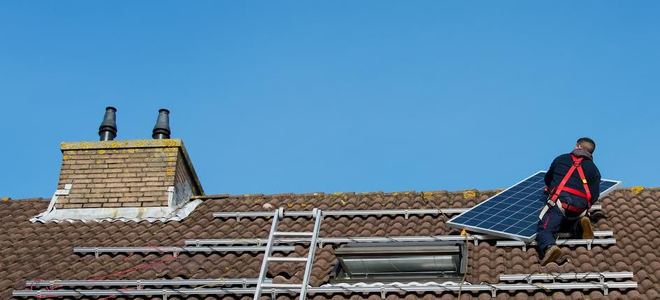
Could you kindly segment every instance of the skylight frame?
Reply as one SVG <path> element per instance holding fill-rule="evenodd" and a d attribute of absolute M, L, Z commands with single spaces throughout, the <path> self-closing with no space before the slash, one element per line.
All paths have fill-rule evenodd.
<path fill-rule="evenodd" d="M 463 241 L 436 241 L 432 242 L 406 242 L 356 243 L 350 243 L 342 245 L 335 252 L 337 262 L 330 281 L 334 283 L 377 282 L 404 282 L 425 281 L 442 282 L 459 280 L 467 270 L 467 243 Z M 420 263 L 436 260 L 441 257 L 448 258 L 454 266 L 454 270 L 425 270 L 420 267 L 418 271 L 399 271 L 403 269 L 414 268 L 416 267 L 407 263 L 419 258 Z M 364 269 L 375 267 L 381 271 L 365 272 Z M 443 263 L 437 261 L 437 268 Z M 390 265 L 385 261 L 390 260 Z M 377 267 L 381 264 L 381 269 Z"/>

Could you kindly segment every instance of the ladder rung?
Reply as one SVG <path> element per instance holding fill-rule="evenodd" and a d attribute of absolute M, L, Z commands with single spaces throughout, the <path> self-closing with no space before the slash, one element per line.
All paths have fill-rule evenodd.
<path fill-rule="evenodd" d="M 274 212 L 273 219 L 264 257 L 261 267 L 258 282 L 254 294 L 254 299 L 260 299 L 263 289 L 270 289 L 271 293 L 275 293 L 275 289 L 284 289 L 290 292 L 295 291 L 299 293 L 300 300 L 306 300 L 307 292 L 311 268 L 315 253 L 320 229 L 320 225 L 322 218 L 321 210 L 313 209 L 312 214 L 314 218 L 314 226 L 312 232 L 301 232 L 277 231 L 278 222 L 283 214 L 283 209 L 280 208 Z M 305 266 L 303 279 L 301 284 L 285 284 L 265 283 L 264 280 L 266 277 L 269 262 L 304 262 Z M 307 257 L 271 257 L 273 244 L 277 243 L 277 237 L 293 237 L 294 240 L 308 241 L 310 245 Z"/>
<path fill-rule="evenodd" d="M 313 232 L 292 232 L 276 231 L 274 235 L 276 236 L 280 236 L 299 237 L 311 237 L 313 236 Z"/>
<path fill-rule="evenodd" d="M 268 261 L 279 262 L 306 262 L 308 258 L 304 257 L 268 257 Z"/>
<path fill-rule="evenodd" d="M 302 284 L 283 284 L 267 283 L 263 283 L 261 286 L 264 288 L 274 288 L 293 289 L 300 289 L 302 288 Z"/>

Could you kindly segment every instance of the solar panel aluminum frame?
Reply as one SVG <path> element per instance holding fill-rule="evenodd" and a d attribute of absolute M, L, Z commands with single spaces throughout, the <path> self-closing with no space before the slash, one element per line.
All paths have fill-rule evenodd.
<path fill-rule="evenodd" d="M 604 191 L 601 192 L 599 196 L 599 199 L 613 191 L 617 189 L 618 189 L 622 182 L 622 181 L 601 178 L 601 181 L 608 181 L 616 183 L 609 188 Z"/>
<path fill-rule="evenodd" d="M 492 235 L 507 238 L 518 240 L 528 243 L 534 240 L 537 234 L 528 237 L 496 230 L 482 228 L 463 224 L 455 223 L 453 221 L 461 216 L 465 213 L 467 213 L 501 194 L 506 192 L 533 177 L 541 173 L 545 173 L 548 171 L 541 170 L 525 178 L 504 190 L 472 207 L 471 209 L 450 219 L 446 224 L 451 227 Z M 608 181 L 616 183 L 601 193 L 599 198 L 601 198 L 614 190 L 621 184 L 621 181 L 606 179 L 601 179 L 601 181 Z M 542 208 L 541 205 L 535 215 L 538 215 Z"/>

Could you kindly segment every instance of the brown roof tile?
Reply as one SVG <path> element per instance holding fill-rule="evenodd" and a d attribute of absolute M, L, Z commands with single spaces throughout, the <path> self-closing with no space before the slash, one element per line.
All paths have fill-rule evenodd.
<path fill-rule="evenodd" d="M 0 203 L 0 220 L 3 232 L 0 236 L 0 298 L 9 299 L 14 289 L 25 289 L 25 280 L 44 279 L 120 279 L 257 277 L 263 255 L 252 253 L 183 253 L 174 258 L 171 254 L 103 254 L 96 258 L 92 255 L 77 255 L 72 252 L 73 246 L 182 246 L 185 239 L 266 237 L 270 228 L 270 220 L 265 218 L 247 219 L 214 219 L 211 213 L 222 211 L 263 211 L 266 204 L 294 210 L 306 210 L 316 207 L 327 210 L 368 209 L 469 207 L 493 195 L 494 191 L 478 192 L 472 200 L 469 193 L 434 192 L 306 194 L 224 196 L 206 200 L 182 222 L 96 222 L 30 223 L 28 219 L 46 209 L 48 202 L 42 199 L 16 200 Z M 660 189 L 647 189 L 638 194 L 628 190 L 619 190 L 600 200 L 606 215 L 594 224 L 600 230 L 613 230 L 618 244 L 607 247 L 595 246 L 589 251 L 583 246 L 564 250 L 571 260 L 561 268 L 553 264 L 545 268 L 540 267 L 535 249 L 496 248 L 493 242 L 481 242 L 476 246 L 469 244 L 468 281 L 475 283 L 497 283 L 499 274 L 509 273 L 616 271 L 633 271 L 639 290 L 620 291 L 612 290 L 607 297 L 600 291 L 564 291 L 500 293 L 496 299 L 544 299 L 549 296 L 556 299 L 607 298 L 627 297 L 631 298 L 656 299 L 660 296 L 660 230 Z M 447 217 L 418 216 L 348 217 L 325 217 L 321 232 L 321 236 L 362 236 L 458 234 L 457 230 L 446 227 Z M 324 245 L 316 254 L 311 282 L 314 286 L 327 283 L 336 262 L 333 245 Z M 269 267 L 269 275 L 277 282 L 300 282 L 303 268 L 293 268 L 289 265 L 274 264 Z M 386 299 L 454 299 L 454 294 L 403 293 L 387 295 Z M 307 219 L 287 219 L 281 223 L 282 230 L 312 230 L 312 223 Z M 462 299 L 490 299 L 490 293 L 473 294 L 463 293 Z M 347 295 L 315 295 L 312 299 L 345 299 Z M 380 294 L 351 295 L 356 299 L 380 299 Z M 303 246 L 297 246 L 295 251 L 299 256 L 305 253 Z M 186 299 L 215 299 L 201 296 Z M 290 299 L 288 295 L 277 299 Z"/>

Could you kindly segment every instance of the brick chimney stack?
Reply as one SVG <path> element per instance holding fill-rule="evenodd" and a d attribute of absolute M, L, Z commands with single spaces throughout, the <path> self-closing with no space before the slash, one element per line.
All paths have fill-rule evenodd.
<path fill-rule="evenodd" d="M 192 196 L 203 195 L 203 190 L 182 140 L 169 138 L 170 133 L 168 116 L 169 111 L 161 108 L 154 132 L 154 140 L 113 140 L 116 135 L 115 108 L 108 107 L 99 131 L 101 141 L 79 142 L 61 142 L 62 160 L 58 188 L 51 199 L 49 209 L 30 220 L 43 222 L 53 220 L 113 220 L 117 219 L 132 220 L 179 220 L 186 217 L 202 200 L 191 200 Z"/>
<path fill-rule="evenodd" d="M 80 208 L 149 207 L 175 207 L 190 199 L 194 195 L 201 195 L 203 191 L 183 143 L 176 139 L 161 139 L 157 140 L 141 140 L 61 143 L 61 150 L 63 155 L 58 188 L 63 189 L 67 183 L 72 185 L 68 195 L 59 196 L 55 208 Z"/>

